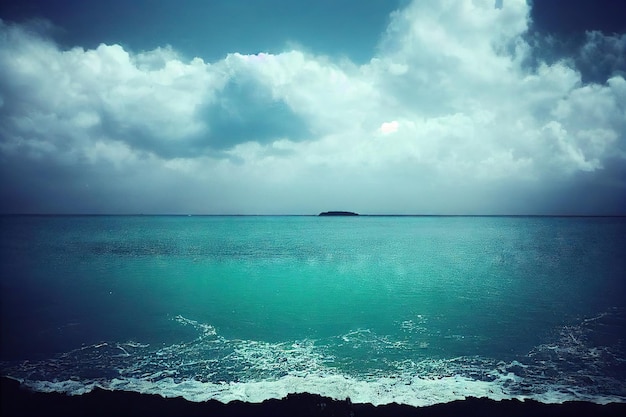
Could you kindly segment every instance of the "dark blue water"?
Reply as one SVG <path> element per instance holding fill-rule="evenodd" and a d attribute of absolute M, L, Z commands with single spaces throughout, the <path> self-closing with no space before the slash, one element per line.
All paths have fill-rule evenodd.
<path fill-rule="evenodd" d="M 626 401 L 625 331 L 626 325 L 626 218 L 492 217 L 358 217 L 326 218 L 302 216 L 251 217 L 101 216 L 3 216 L 1 220 L 0 257 L 2 325 L 0 347 L 3 374 L 18 378 L 38 389 L 82 393 L 96 386 L 182 396 L 194 400 L 209 399 L 259 401 L 293 392 L 311 392 L 375 404 L 393 401 L 417 405 L 449 401 L 470 395 L 497 398 L 533 398 L 551 403 L 575 398 L 594 402 Z"/>

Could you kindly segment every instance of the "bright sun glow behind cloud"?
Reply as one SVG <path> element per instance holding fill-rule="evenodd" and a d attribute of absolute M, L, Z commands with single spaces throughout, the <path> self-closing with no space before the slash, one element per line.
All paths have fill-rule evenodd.
<path fill-rule="evenodd" d="M 380 129 L 381 133 L 385 134 L 385 135 L 397 132 L 399 127 L 399 123 L 395 120 L 390 122 L 385 122 L 381 124 Z"/>

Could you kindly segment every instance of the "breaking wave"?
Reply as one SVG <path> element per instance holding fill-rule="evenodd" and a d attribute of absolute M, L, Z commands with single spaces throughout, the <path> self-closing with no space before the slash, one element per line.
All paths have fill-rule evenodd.
<path fill-rule="evenodd" d="M 626 375 L 625 344 L 621 331 L 626 323 L 624 312 L 616 309 L 560 329 L 554 339 L 511 361 L 505 361 L 477 356 L 442 358 L 415 355 L 416 347 L 407 346 L 405 342 L 364 328 L 331 338 L 315 340 L 306 339 L 279 343 L 223 338 L 213 326 L 180 316 L 174 318 L 179 325 L 193 327 L 197 334 L 194 339 L 170 345 L 156 346 L 134 342 L 103 342 L 83 347 L 44 361 L 3 362 L 2 374 L 17 379 L 33 390 L 81 395 L 98 387 L 111 390 L 125 390 L 200 401 L 215 399 L 225 403 L 235 400 L 258 402 L 272 398 L 282 398 L 291 393 L 313 393 L 337 399 L 350 398 L 352 402 L 378 405 L 391 403 L 424 406 L 472 397 L 485 397 L 496 400 L 515 398 L 536 400 L 546 403 L 559 403 L 571 400 L 588 401 L 597 403 L 626 402 Z M 367 366 L 353 363 L 354 359 L 341 353 L 351 349 L 360 349 L 367 358 Z M 406 321 L 399 324 L 406 331 L 419 331 L 419 323 Z M 380 355 L 376 358 L 374 353 L 391 350 L 405 353 L 401 355 Z M 428 345 L 419 345 L 418 349 L 428 349 Z"/>

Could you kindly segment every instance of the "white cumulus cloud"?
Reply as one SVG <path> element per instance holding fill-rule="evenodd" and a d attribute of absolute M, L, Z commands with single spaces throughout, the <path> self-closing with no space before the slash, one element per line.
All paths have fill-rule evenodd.
<path fill-rule="evenodd" d="M 171 46 L 134 54 L 118 45 L 101 45 L 94 49 L 64 49 L 42 35 L 15 24 L 0 22 L 0 158 L 3 166 L 0 190 L 6 202 L 4 210 L 231 212 L 243 213 L 312 212 L 339 207 L 365 212 L 437 213 L 554 212 L 614 211 L 625 194 L 626 124 L 626 87 L 619 56 L 600 64 L 612 68 L 610 77 L 601 83 L 584 83 L 574 65 L 564 61 L 530 68 L 525 64 L 532 50 L 523 37 L 529 22 L 529 7 L 524 0 L 509 0 L 496 9 L 492 0 L 415 2 L 393 13 L 376 55 L 363 66 L 294 50 L 276 54 L 243 55 L 234 51 L 222 60 L 208 63 L 199 58 L 183 60 Z M 594 57 L 598 48 L 614 50 L 624 38 L 591 34 L 582 54 Z M 596 198 L 605 202 L 571 207 L 571 197 L 583 187 L 597 187 Z M 546 196 L 563 195 L 562 203 L 546 202 Z"/>

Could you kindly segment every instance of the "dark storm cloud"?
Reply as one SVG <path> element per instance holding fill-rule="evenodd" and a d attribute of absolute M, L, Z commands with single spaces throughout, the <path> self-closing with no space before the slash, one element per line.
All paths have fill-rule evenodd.
<path fill-rule="evenodd" d="M 99 207 L 106 207 L 109 196 L 105 193 L 99 193 L 104 190 L 99 186 L 112 178 L 104 178 L 103 174 L 106 170 L 102 171 L 90 164 L 79 164 L 65 165 L 49 156 L 39 157 L 36 162 L 30 161 L 26 163 L 23 157 L 5 157 L 0 162 L 0 188 L 3 201 L 3 211 L 11 213 L 60 213 L 91 212 L 96 213 L 100 211 Z"/>
<path fill-rule="evenodd" d="M 623 74 L 626 70 L 626 45 L 624 39 L 626 31 L 626 3 L 620 0 L 599 0 L 595 1 L 579 0 L 565 1 L 555 0 L 532 0 L 531 24 L 526 37 L 534 47 L 532 58 L 535 65 L 541 62 L 553 63 L 563 59 L 568 60 L 580 71 L 583 83 L 603 83 L 613 75 Z"/>
<path fill-rule="evenodd" d="M 583 75 L 583 82 L 603 82 L 609 78 L 615 76 L 619 76 L 626 77 L 626 34 L 618 35 L 606 35 L 597 31 L 587 32 L 586 40 L 579 53 L 575 58 L 575 62 Z"/>
<path fill-rule="evenodd" d="M 611 158 L 605 162 L 602 172 L 578 172 L 570 178 L 550 184 L 546 189 L 536 196 L 533 205 L 542 204 L 544 208 L 544 214 L 555 215 L 574 215 L 583 214 L 606 215 L 622 215 L 626 214 L 624 210 L 626 206 L 626 166 L 622 158 Z"/>
<path fill-rule="evenodd" d="M 568 62 L 581 73 L 581 82 L 586 84 L 593 83 L 604 83 L 608 79 L 614 76 L 626 76 L 626 35 L 614 34 L 608 35 L 598 31 L 590 31 L 578 39 L 559 38 L 549 35 L 545 36 L 541 34 L 531 33 L 526 37 L 533 46 L 533 53 L 527 59 L 527 64 L 535 70 L 543 63 L 555 64 L 560 61 Z"/>

